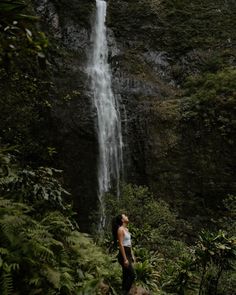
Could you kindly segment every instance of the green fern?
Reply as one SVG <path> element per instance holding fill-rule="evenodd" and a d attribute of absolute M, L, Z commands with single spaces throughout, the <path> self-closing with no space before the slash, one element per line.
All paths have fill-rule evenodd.
<path fill-rule="evenodd" d="M 1 290 L 0 294 L 3 295 L 12 295 L 13 289 L 13 281 L 11 273 L 6 272 L 2 272 L 0 280 L 0 292 Z"/>
<path fill-rule="evenodd" d="M 111 281 L 120 278 L 120 272 L 117 276 L 117 270 L 120 270 L 119 266 L 113 267 L 110 258 L 104 254 L 100 248 L 94 244 L 92 238 L 75 230 L 73 225 L 68 217 L 57 211 L 51 212 L 41 219 L 37 214 L 37 220 L 34 216 L 34 209 L 27 205 L 0 198 L 0 269 L 1 273 L 0 290 L 3 290 L 0 294 L 9 294 L 6 292 L 18 292 L 18 294 L 69 294 L 91 294 L 97 294 L 97 285 L 103 280 Z"/>
<path fill-rule="evenodd" d="M 71 295 L 78 294 L 100 294 L 98 284 L 102 281 L 110 282 L 120 280 L 120 268 L 117 263 L 114 267 L 109 257 L 103 253 L 102 249 L 95 245 L 91 237 L 79 232 L 76 222 L 72 220 L 73 213 L 70 208 L 65 207 L 61 202 L 65 192 L 53 175 L 59 171 L 47 168 L 31 169 L 20 169 L 13 165 L 9 157 L 2 154 L 0 148 L 0 181 L 2 185 L 0 189 L 0 231 L 0 294 L 34 295 L 39 294 Z"/>

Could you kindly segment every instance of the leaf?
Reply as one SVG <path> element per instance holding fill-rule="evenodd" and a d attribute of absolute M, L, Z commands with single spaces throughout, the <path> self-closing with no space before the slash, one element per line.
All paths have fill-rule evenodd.
<path fill-rule="evenodd" d="M 58 270 L 51 268 L 47 267 L 46 270 L 46 276 L 48 281 L 53 284 L 53 286 L 57 289 L 61 288 L 60 287 L 60 280 L 61 274 Z"/>
<path fill-rule="evenodd" d="M 32 37 L 32 32 L 27 28 L 25 28 L 25 29 L 27 36 Z"/>
<path fill-rule="evenodd" d="M 1 255 L 5 255 L 9 254 L 9 250 L 5 248 L 0 247 L 0 253 Z"/>
<path fill-rule="evenodd" d="M 2 0 L 0 4 L 0 13 L 7 12 L 17 11 L 22 10 L 27 6 L 23 1 L 6 1 Z"/>
<path fill-rule="evenodd" d="M 23 14 L 18 14 L 19 18 L 26 19 L 34 21 L 39 21 L 40 19 L 40 17 L 36 16 L 27 15 Z"/>

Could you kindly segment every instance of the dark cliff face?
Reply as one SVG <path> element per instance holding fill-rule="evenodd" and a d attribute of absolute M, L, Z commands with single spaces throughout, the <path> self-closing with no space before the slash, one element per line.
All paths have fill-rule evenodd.
<path fill-rule="evenodd" d="M 108 25 L 113 32 L 119 54 L 113 58 L 113 64 L 114 88 L 120 91 L 128 113 L 128 131 L 131 165 L 130 180 L 148 184 L 158 195 L 176 204 L 181 203 L 184 215 L 191 215 L 198 206 L 202 209 L 217 205 L 218 201 L 230 194 L 236 193 L 236 181 L 233 169 L 235 162 L 234 140 L 235 136 L 235 94 L 231 82 L 235 74 L 233 70 L 224 76 L 220 71 L 235 64 L 233 40 L 235 40 L 236 33 L 232 26 L 235 21 L 235 3 L 231 1 L 209 1 L 205 4 L 200 1 L 156 1 L 152 0 L 144 1 L 117 1 L 109 0 L 109 6 Z M 193 90 L 190 85 L 195 83 L 193 78 L 189 87 L 187 81 L 192 74 L 198 79 L 204 77 L 202 82 Z M 221 132 L 224 128 L 228 130 L 227 134 Z M 123 87 L 128 79 L 128 87 Z M 206 73 L 213 73 L 211 78 Z M 212 90 L 214 95 L 208 95 Z"/>
<path fill-rule="evenodd" d="M 66 184 L 73 196 L 74 202 L 74 206 L 78 214 L 81 230 L 88 230 L 88 218 L 92 210 L 96 210 L 97 202 L 97 160 L 98 148 L 95 123 L 95 118 L 96 114 L 91 104 L 91 94 L 88 87 L 89 83 L 86 72 L 87 58 L 90 47 L 91 16 L 94 12 L 94 1 L 62 1 L 36 0 L 34 3 L 37 14 L 41 16 L 40 27 L 47 32 L 51 44 L 48 57 L 52 74 L 52 80 L 54 84 L 54 101 L 58 101 L 52 111 L 54 129 L 53 140 L 58 155 L 56 164 L 64 170 L 65 180 Z"/>
<path fill-rule="evenodd" d="M 235 191 L 235 179 L 233 168 L 235 161 L 233 145 L 235 134 L 235 126 L 231 124 L 235 106 L 232 102 L 235 98 L 228 93 L 224 104 L 219 97 L 224 96 L 224 90 L 216 94 L 214 103 L 202 103 L 197 90 L 188 93 L 185 83 L 187 77 L 194 74 L 200 76 L 208 72 L 216 73 L 226 67 L 230 67 L 234 62 L 233 38 L 235 37 L 233 9 L 235 5 L 233 1 L 209 1 L 204 4 L 200 1 L 165 1 L 153 0 L 139 1 L 109 0 L 107 17 L 108 39 L 110 50 L 109 61 L 112 67 L 114 94 L 120 96 L 122 104 L 121 114 L 125 147 L 126 180 L 140 184 L 147 184 L 160 196 L 172 202 L 189 203 L 185 209 L 196 208 L 195 204 L 213 203 L 216 196 L 218 200 Z M 65 172 L 67 182 L 75 198 L 75 204 L 79 211 L 81 224 L 88 221 L 87 217 L 96 202 L 96 180 L 97 142 L 94 121 L 96 115 L 91 105 L 89 83 L 86 73 L 86 67 L 90 45 L 90 36 L 96 1 L 81 0 L 73 1 L 59 1 L 39 0 L 35 2 L 36 12 L 42 16 L 42 25 L 51 37 L 52 44 L 50 61 L 54 70 L 53 76 L 57 95 L 65 101 L 59 103 L 53 115 L 57 126 L 55 141 L 59 149 L 58 158 Z M 223 136 L 220 128 L 228 128 L 219 122 L 219 111 L 222 118 L 230 121 L 228 134 Z M 202 81 L 198 87 L 204 89 L 203 96 L 207 88 Z M 196 108 L 197 104 L 203 105 L 203 108 Z M 212 118 L 207 124 L 206 117 Z M 231 71 L 226 82 L 230 79 Z"/>

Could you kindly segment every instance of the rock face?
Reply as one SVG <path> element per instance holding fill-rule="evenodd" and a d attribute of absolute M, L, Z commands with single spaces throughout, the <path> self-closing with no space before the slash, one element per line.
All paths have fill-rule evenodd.
<path fill-rule="evenodd" d="M 88 216 L 96 209 L 97 199 L 97 146 L 96 127 L 94 123 L 96 114 L 91 104 L 91 96 L 88 85 L 89 82 L 86 74 L 87 56 L 90 49 L 90 20 L 94 10 L 94 1 L 60 1 L 38 0 L 34 1 L 36 13 L 41 16 L 41 25 L 43 30 L 47 32 L 51 41 L 49 61 L 51 65 L 56 101 L 56 107 L 52 110 L 52 115 L 54 123 L 54 144 L 58 153 L 58 160 L 57 165 L 63 168 L 65 177 L 65 181 L 74 198 L 74 205 L 78 212 L 79 223 L 82 230 L 88 230 Z"/>
<path fill-rule="evenodd" d="M 215 127 L 213 121 L 206 126 L 203 119 L 199 117 L 200 113 L 195 112 L 196 116 L 186 120 L 186 115 L 190 110 L 190 101 L 194 106 L 194 101 L 187 97 L 184 84 L 186 77 L 195 74 L 201 75 L 207 72 L 215 72 L 234 63 L 232 40 L 235 34 L 232 24 L 235 20 L 232 12 L 235 5 L 234 1 L 221 2 L 209 1 L 203 5 L 201 1 L 182 1 L 174 6 L 173 1 L 145 0 L 109 0 L 107 22 L 108 29 L 109 59 L 112 69 L 114 94 L 119 96 L 122 104 L 121 112 L 123 129 L 126 181 L 149 185 L 160 196 L 173 202 L 181 201 L 189 204 L 184 211 L 194 208 L 196 201 L 200 204 L 204 204 L 216 197 L 220 199 L 235 191 L 235 176 L 233 172 L 236 157 L 233 147 L 235 132 L 232 124 L 226 137 L 222 137 L 220 129 Z M 94 17 L 95 1 L 82 0 L 70 1 L 35 0 L 35 9 L 42 18 L 42 26 L 48 33 L 52 41 L 51 58 L 56 94 L 63 100 L 57 106 L 53 114 L 57 127 L 54 144 L 58 145 L 60 164 L 65 171 L 66 181 L 75 197 L 75 204 L 79 211 L 81 228 L 86 227 L 91 209 L 95 209 L 97 184 L 96 178 L 97 140 L 94 123 L 96 115 L 91 105 L 91 96 L 86 69 L 90 44 L 91 23 Z M 221 110 L 226 113 L 227 120 L 232 120 L 235 106 L 229 109 L 227 101 Z M 208 112 L 215 111 L 217 105 L 208 105 Z"/>
<path fill-rule="evenodd" d="M 119 91 L 126 106 L 128 120 L 127 127 L 130 165 L 129 180 L 147 184 L 160 196 L 175 204 L 181 203 L 182 213 L 186 216 L 216 205 L 217 201 L 236 191 L 236 179 L 231 165 L 236 159 L 233 145 L 235 134 L 235 126 L 233 117 L 235 116 L 235 97 L 232 93 L 228 96 L 224 91 L 214 94 L 214 103 L 203 103 L 206 107 L 195 110 L 195 116 L 187 119 L 189 111 L 204 100 L 207 92 L 200 94 L 198 98 L 188 99 L 191 94 L 183 82 L 190 75 L 204 75 L 204 73 L 213 72 L 234 64 L 235 60 L 230 55 L 235 51 L 230 40 L 235 38 L 235 32 L 230 27 L 230 23 L 233 19 L 233 15 L 230 11 L 236 5 L 230 2 L 226 5 L 220 2 L 211 1 L 202 7 L 200 1 L 185 1 L 175 5 L 170 1 L 121 1 L 109 0 L 110 8 L 108 23 L 114 34 L 119 54 L 113 58 L 113 64 L 114 88 Z M 228 123 L 228 134 L 224 136 L 220 130 L 223 128 L 217 117 L 223 116 Z M 226 47 L 230 56 L 225 55 L 225 51 L 219 48 L 219 44 Z M 221 99 L 215 99 L 219 96 L 225 97 L 225 104 L 221 104 Z M 204 112 L 204 116 L 209 118 L 208 122 L 202 118 Z M 199 88 L 208 88 L 199 84 Z M 208 31 L 203 27 L 208 25 Z M 191 100 L 192 107 L 188 106 Z M 223 29 L 224 38 L 221 33 Z"/>

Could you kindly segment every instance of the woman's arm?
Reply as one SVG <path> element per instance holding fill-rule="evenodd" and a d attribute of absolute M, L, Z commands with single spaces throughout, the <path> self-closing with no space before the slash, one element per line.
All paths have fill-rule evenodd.
<path fill-rule="evenodd" d="M 131 253 L 133 262 L 136 263 L 136 259 L 134 255 L 133 249 L 131 249 Z"/>
<path fill-rule="evenodd" d="M 126 255 L 123 244 L 124 234 L 124 230 L 120 227 L 118 230 L 118 238 L 119 248 L 123 257 L 124 261 L 124 265 L 127 266 L 129 265 L 129 262 Z"/>

